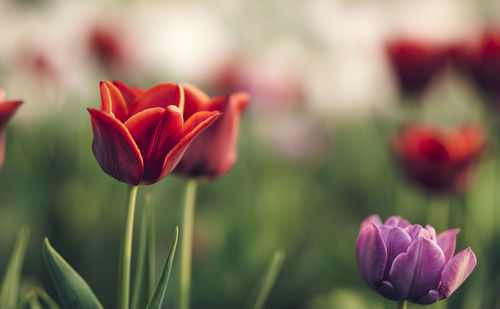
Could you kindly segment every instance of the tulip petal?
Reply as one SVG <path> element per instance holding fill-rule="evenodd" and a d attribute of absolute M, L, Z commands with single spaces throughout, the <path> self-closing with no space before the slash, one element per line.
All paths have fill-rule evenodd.
<path fill-rule="evenodd" d="M 387 259 L 387 251 L 386 246 L 383 241 L 379 227 L 374 222 L 369 222 L 368 226 L 359 234 L 356 247 L 356 254 L 361 276 L 364 282 L 372 289 L 376 290 L 383 280 Z"/>
<path fill-rule="evenodd" d="M 403 228 L 404 228 L 410 225 L 410 223 L 404 219 L 398 216 L 391 216 L 385 221 L 384 225 L 397 226 Z"/>
<path fill-rule="evenodd" d="M 449 297 L 464 281 L 468 277 L 475 267 L 477 262 L 476 256 L 470 248 L 468 248 L 463 250 L 453 257 L 443 270 L 442 275 L 442 284 L 440 288 L 440 292 L 446 297 Z"/>
<path fill-rule="evenodd" d="M 114 80 L 111 83 L 118 88 L 122 95 L 125 101 L 127 106 L 130 107 L 130 106 L 133 102 L 139 95 L 141 91 L 126 84 L 120 81 Z"/>
<path fill-rule="evenodd" d="M 100 85 L 101 103 L 101 109 L 102 111 L 112 115 L 122 122 L 124 122 L 127 118 L 128 112 L 128 108 L 126 103 L 119 89 L 113 84 L 107 81 L 101 81 Z"/>
<path fill-rule="evenodd" d="M 396 294 L 402 299 L 408 299 L 416 301 L 424 296 L 429 290 L 437 288 L 441 277 L 441 272 L 444 266 L 444 255 L 440 247 L 433 241 L 420 236 L 410 244 L 406 253 L 403 253 L 396 257 L 390 271 L 389 277 L 395 288 Z"/>
<path fill-rule="evenodd" d="M 445 263 L 447 264 L 448 262 L 452 257 L 455 251 L 456 245 L 456 236 L 460 231 L 460 229 L 453 229 L 440 233 L 437 237 L 437 242 L 439 246 L 440 246 L 444 253 L 445 259 Z"/>
<path fill-rule="evenodd" d="M 130 116 L 134 115 L 140 112 L 150 108 L 159 107 L 165 108 L 171 105 L 177 106 L 183 113 L 184 107 L 184 93 L 183 88 L 179 85 L 171 83 L 164 83 L 152 87 L 145 91 L 141 93 L 131 105 L 129 110 Z"/>
<path fill-rule="evenodd" d="M 141 152 L 144 162 L 144 167 L 143 182 L 149 184 L 157 181 L 162 171 L 164 161 L 167 154 L 183 136 L 183 118 L 180 109 L 175 106 L 169 106 L 165 108 L 158 107 L 145 110 L 132 116 L 125 124 Z"/>
<path fill-rule="evenodd" d="M 143 161 L 138 148 L 132 137 L 125 126 L 115 118 L 105 112 L 91 108 L 88 108 L 91 118 L 94 136 L 93 145 L 93 152 L 100 166 L 104 172 L 121 181 L 137 186 L 140 182 L 143 174 Z"/>
<path fill-rule="evenodd" d="M 431 290 L 424 296 L 415 302 L 418 304 L 420 304 L 425 305 L 434 303 L 440 300 L 441 299 L 440 294 L 438 290 L 432 289 L 434 290 Z"/>
<path fill-rule="evenodd" d="M 395 227 L 390 230 L 388 234 L 386 243 L 387 251 L 387 265 L 391 265 L 396 257 L 400 254 L 406 251 L 411 242 L 411 238 L 407 232 L 403 229 L 399 227 Z M 388 278 L 390 270 L 390 268 L 386 266 L 384 278 Z"/>
<path fill-rule="evenodd" d="M 168 174 L 172 172 L 179 162 L 188 147 L 197 136 L 206 128 L 211 125 L 214 121 L 218 119 L 221 113 L 215 111 L 213 112 L 199 112 L 190 117 L 184 125 L 184 136 L 170 151 L 167 155 L 164 161 L 162 175 L 159 177 L 163 177 Z"/>
<path fill-rule="evenodd" d="M 7 101 L 1 102 L 0 100 L 0 130 L 1 130 L 5 127 L 7 123 L 11 118 L 22 103 L 22 101 L 18 100 L 15 100 L 11 101 Z"/>
<path fill-rule="evenodd" d="M 237 96 L 233 95 L 218 97 L 211 100 L 206 106 L 211 110 L 216 110 L 223 113 L 220 118 L 208 129 L 202 133 L 200 137 L 195 140 L 185 153 L 178 167 L 178 172 L 195 177 L 215 178 L 227 172 L 233 165 L 236 160 L 237 154 L 237 144 L 238 132 L 241 110 L 241 102 L 248 103 L 249 96 L 240 92 Z"/>
<path fill-rule="evenodd" d="M 393 285 L 388 281 L 385 281 L 385 280 L 379 285 L 377 285 L 376 290 L 379 293 L 383 296 L 389 299 L 397 301 L 397 300 L 401 300 L 396 297 L 396 296 Z"/>
<path fill-rule="evenodd" d="M 365 228 L 370 228 L 371 224 L 369 223 L 372 223 L 380 227 L 382 224 L 380 217 L 377 215 L 372 215 L 367 218 L 361 223 L 360 232 L 359 230 L 360 234 Z"/>
<path fill-rule="evenodd" d="M 210 101 L 210 97 L 205 93 L 201 90 L 194 86 L 189 84 L 183 84 L 182 86 L 184 90 L 185 99 L 184 112 L 184 119 L 188 119 L 197 112 L 201 111 L 218 110 L 216 109 L 208 109 L 208 104 Z"/>

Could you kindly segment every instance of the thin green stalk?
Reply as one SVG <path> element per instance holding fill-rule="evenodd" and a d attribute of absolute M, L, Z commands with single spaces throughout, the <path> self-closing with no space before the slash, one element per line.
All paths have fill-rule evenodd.
<path fill-rule="evenodd" d="M 129 186 L 128 205 L 125 229 L 124 232 L 120 255 L 120 264 L 118 288 L 118 308 L 125 309 L 129 308 L 130 279 L 131 257 L 132 246 L 133 230 L 135 207 L 138 186 Z"/>
<path fill-rule="evenodd" d="M 193 179 L 189 179 L 187 184 L 183 212 L 183 217 L 181 229 L 181 260 L 179 300 L 179 309 L 189 309 L 190 288 L 191 272 L 192 250 L 193 231 L 194 219 L 194 212 L 196 195 L 197 181 Z"/>
<path fill-rule="evenodd" d="M 255 301 L 255 302 L 251 308 L 254 309 L 261 309 L 263 308 L 271 290 L 275 282 L 284 259 L 285 255 L 283 250 L 277 250 L 274 255 L 272 260 L 268 268 L 265 273 L 260 286 L 257 291 L 257 295 Z"/>
<path fill-rule="evenodd" d="M 405 300 L 398 302 L 397 308 L 400 309 L 407 309 L 407 301 Z"/>

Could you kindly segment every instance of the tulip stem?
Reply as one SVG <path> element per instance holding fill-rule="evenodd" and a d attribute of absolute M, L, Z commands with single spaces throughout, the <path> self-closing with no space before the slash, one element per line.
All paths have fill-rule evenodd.
<path fill-rule="evenodd" d="M 183 212 L 181 231 L 181 255 L 180 284 L 179 307 L 181 309 L 189 309 L 190 290 L 191 272 L 192 250 L 193 233 L 194 217 L 197 181 L 193 179 L 189 179 L 187 184 Z"/>
<path fill-rule="evenodd" d="M 128 194 L 128 205 L 125 229 L 124 231 L 120 255 L 120 262 L 118 294 L 118 308 L 125 309 L 129 309 L 130 278 L 131 256 L 132 247 L 133 229 L 135 209 L 137 191 L 139 186 L 130 186 Z"/>
<path fill-rule="evenodd" d="M 398 304 L 397 308 L 400 309 L 407 309 L 407 301 L 405 300 L 401 300 L 403 301 L 398 302 Z"/>

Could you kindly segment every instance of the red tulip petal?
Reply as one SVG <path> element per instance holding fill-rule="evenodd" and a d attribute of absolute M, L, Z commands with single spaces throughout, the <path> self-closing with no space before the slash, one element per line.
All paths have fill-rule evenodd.
<path fill-rule="evenodd" d="M 138 89 L 132 87 L 120 81 L 115 80 L 111 82 L 111 83 L 117 87 L 121 93 L 128 107 L 130 107 L 130 106 L 135 99 L 139 96 L 142 91 Z"/>
<path fill-rule="evenodd" d="M 179 108 L 175 106 L 169 106 L 166 108 L 156 107 L 145 110 L 131 117 L 125 124 L 140 149 L 144 162 L 144 171 L 143 182 L 148 184 L 156 182 L 160 178 L 163 168 L 164 161 L 167 154 L 183 136 L 183 119 L 182 114 Z"/>
<path fill-rule="evenodd" d="M 100 83 L 101 103 L 101 110 L 104 112 L 112 115 L 122 122 L 124 122 L 127 118 L 128 112 L 128 108 L 126 103 L 120 91 L 116 86 L 111 83 L 107 81 L 103 81 Z"/>
<path fill-rule="evenodd" d="M 182 85 L 184 90 L 185 100 L 184 114 L 184 119 L 188 119 L 197 112 L 202 111 L 208 111 L 208 104 L 210 101 L 210 99 L 206 93 L 192 85 Z"/>
<path fill-rule="evenodd" d="M 179 162 L 188 147 L 197 136 L 205 129 L 221 116 L 220 112 L 215 111 L 213 112 L 199 112 L 190 117 L 184 125 L 184 136 L 170 151 L 165 159 L 163 166 L 163 171 L 161 177 L 163 177 L 168 174 L 172 172 Z"/>
<path fill-rule="evenodd" d="M 8 101 L 0 102 L 0 130 L 4 128 L 5 127 L 7 123 L 22 103 L 22 101 L 18 100 Z"/>
<path fill-rule="evenodd" d="M 155 107 L 160 107 L 165 108 L 171 105 L 178 106 L 182 113 L 184 109 L 184 93 L 183 88 L 179 85 L 171 83 L 164 83 L 155 86 L 141 93 L 131 105 L 129 111 L 131 116 L 136 114 L 144 110 Z"/>
<path fill-rule="evenodd" d="M 91 118 L 94 136 L 93 145 L 93 152 L 100 166 L 104 172 L 121 181 L 134 185 L 138 185 L 142 179 L 143 173 L 143 161 L 139 149 L 125 126 L 115 118 L 104 112 L 93 108 L 88 108 Z"/>

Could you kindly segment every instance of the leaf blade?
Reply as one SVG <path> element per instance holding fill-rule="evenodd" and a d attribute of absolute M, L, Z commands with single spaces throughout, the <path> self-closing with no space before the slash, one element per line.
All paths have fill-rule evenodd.
<path fill-rule="evenodd" d="M 62 308 L 86 309 L 97 308 L 103 308 L 103 307 L 93 292 L 85 281 L 55 250 L 50 244 L 47 237 L 44 242 L 43 251 L 44 259 L 58 294 L 62 302 Z"/>
<path fill-rule="evenodd" d="M 171 271 L 176 249 L 178 241 L 179 228 L 176 226 L 172 240 L 171 245 L 164 267 L 159 281 L 146 309 L 160 309 L 164 299 L 166 293 L 167 287 L 168 282 Z"/>

